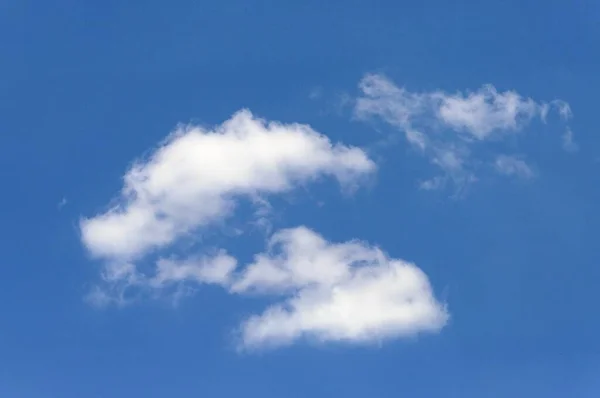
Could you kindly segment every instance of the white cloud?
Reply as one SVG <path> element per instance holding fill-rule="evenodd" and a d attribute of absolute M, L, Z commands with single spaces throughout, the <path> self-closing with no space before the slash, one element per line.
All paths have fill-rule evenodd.
<path fill-rule="evenodd" d="M 66 197 L 64 197 L 58 202 L 57 207 L 59 210 L 66 206 L 68 202 Z"/>
<path fill-rule="evenodd" d="M 263 312 L 249 317 L 240 327 L 242 346 L 250 348 L 287 344 L 304 337 L 315 338 L 322 341 L 369 342 L 441 329 L 449 319 L 445 307 L 435 299 L 426 275 L 413 264 L 390 258 L 379 249 L 358 241 L 332 243 L 306 227 L 282 230 L 272 236 L 264 253 L 255 256 L 251 264 L 242 267 L 235 258 L 223 250 L 210 253 L 206 250 L 190 257 L 173 249 L 190 234 L 224 220 L 234 212 L 238 199 L 244 198 L 258 208 L 255 221 L 270 230 L 268 195 L 280 194 L 325 176 L 332 177 L 345 187 L 350 187 L 375 170 L 375 165 L 361 149 L 333 143 L 306 125 L 271 123 L 253 117 L 249 111 L 241 111 L 224 123 L 211 130 L 193 126 L 179 128 L 146 159 L 136 162 L 124 175 L 124 185 L 115 205 L 105 212 L 81 221 L 81 240 L 92 254 L 103 260 L 102 285 L 94 288 L 87 298 L 94 304 L 127 304 L 138 291 L 158 295 L 175 291 L 175 297 L 204 284 L 218 285 L 233 295 L 264 295 L 280 300 Z M 440 153 L 440 161 L 460 167 L 460 159 Z M 157 261 L 148 255 L 157 250 Z"/>
<path fill-rule="evenodd" d="M 445 326 L 449 318 L 445 305 L 437 300 L 425 273 L 414 264 L 389 257 L 378 248 L 359 241 L 336 243 L 329 242 L 315 232 L 304 226 L 280 231 L 272 236 L 264 253 L 256 255 L 253 262 L 241 268 L 235 258 L 222 251 L 212 255 L 179 260 L 171 259 L 159 259 L 153 275 L 141 274 L 134 265 L 106 266 L 104 278 L 109 284 L 108 289 L 95 288 L 87 298 L 97 306 L 113 303 L 126 304 L 126 288 L 146 289 L 157 294 L 168 288 L 175 288 L 175 294 L 190 291 L 203 284 L 218 284 L 231 294 L 271 297 L 280 300 L 259 314 L 251 315 L 240 326 L 240 348 L 255 349 L 287 345 L 304 338 L 327 342 L 339 342 L 365 344 L 409 336 L 424 332 L 437 332 Z"/>
<path fill-rule="evenodd" d="M 140 257 L 155 249 L 167 246 L 194 230 L 224 219 L 234 211 L 237 199 L 241 197 L 254 198 L 285 192 L 323 176 L 332 176 L 345 186 L 351 185 L 375 169 L 375 165 L 361 149 L 331 143 L 328 138 L 305 125 L 268 122 L 255 118 L 249 111 L 243 110 L 221 125 L 211 130 L 195 126 L 180 127 L 148 159 L 136 162 L 124 176 L 124 186 L 115 206 L 103 213 L 81 221 L 82 241 L 93 255 L 117 261 L 121 263 Z"/>
<path fill-rule="evenodd" d="M 305 226 L 279 231 L 272 236 L 264 253 L 256 255 L 252 263 L 240 269 L 236 259 L 221 251 L 214 255 L 180 261 L 160 259 L 154 276 L 143 276 L 132 267 L 122 267 L 108 279 L 116 281 L 124 280 L 131 286 L 161 290 L 170 287 L 190 287 L 208 283 L 219 285 L 232 294 L 274 297 L 280 300 L 260 314 L 250 316 L 240 326 L 240 347 L 250 349 L 287 345 L 304 338 L 315 339 L 322 342 L 369 343 L 414 335 L 423 332 L 437 332 L 445 326 L 449 318 L 445 305 L 437 301 L 426 275 L 412 263 L 390 258 L 378 248 L 359 241 L 332 243 Z M 101 304 L 123 300 L 122 290 L 116 297 L 96 288 L 90 298 Z"/>
<path fill-rule="evenodd" d="M 428 141 L 426 135 L 425 135 L 419 131 L 415 130 L 406 130 L 405 135 L 408 142 L 412 145 L 418 148 L 422 151 L 425 151 L 428 145 Z"/>
<path fill-rule="evenodd" d="M 534 177 L 535 173 L 533 171 L 525 161 L 514 156 L 500 155 L 496 158 L 495 167 L 498 172 L 505 175 L 514 175 L 526 179 Z"/>
<path fill-rule="evenodd" d="M 427 92 L 411 92 L 404 88 L 397 86 L 385 76 L 370 73 L 364 77 L 359 84 L 361 94 L 355 101 L 354 115 L 359 119 L 380 118 L 403 132 L 409 143 L 430 159 L 430 161 L 442 170 L 443 176 L 436 176 L 420 184 L 424 189 L 433 189 L 445 186 L 445 181 L 452 181 L 458 190 L 462 190 L 465 184 L 476 180 L 475 171 L 477 164 L 486 163 L 486 159 L 480 159 L 480 147 L 489 141 L 499 142 L 508 135 L 523 130 L 535 117 L 546 123 L 549 111 L 555 110 L 564 121 L 571 119 L 572 113 L 569 104 L 561 100 L 555 100 L 548 103 L 540 102 L 524 97 L 512 90 L 501 92 L 491 85 L 485 85 L 475 91 L 449 94 L 439 90 Z M 565 147 L 573 148 L 571 135 L 567 133 L 564 138 Z M 523 175 L 524 170 L 521 166 L 521 172 L 512 174 Z M 503 168 L 496 168 L 502 173 Z"/>
<path fill-rule="evenodd" d="M 397 86 L 384 76 L 376 74 L 368 74 L 360 81 L 359 87 L 363 95 L 357 99 L 355 105 L 355 116 L 362 119 L 375 115 L 381 117 L 391 124 L 406 129 L 410 127 L 418 116 L 432 110 L 428 94 L 412 93 L 401 87 Z"/>
<path fill-rule="evenodd" d="M 309 92 L 309 99 L 313 100 L 317 100 L 321 98 L 323 95 L 323 88 L 319 86 L 318 86 L 311 88 Z"/>
<path fill-rule="evenodd" d="M 251 317 L 241 325 L 241 335 L 243 347 L 251 348 L 289 344 L 300 338 L 312 338 L 324 342 L 368 343 L 426 332 L 437 332 L 447 323 L 449 316 L 444 305 L 435 299 L 427 276 L 413 264 L 390 258 L 379 249 L 358 241 L 331 243 L 305 226 L 281 231 L 272 237 L 267 251 L 261 254 L 232 282 L 231 291 L 239 293 L 258 293 L 283 296 L 285 301 L 270 306 L 262 314 Z"/>
<path fill-rule="evenodd" d="M 374 116 L 379 116 L 389 123 L 407 131 L 410 135 L 414 135 L 412 128 L 421 125 L 431 129 L 437 122 L 457 132 L 467 133 L 478 140 L 487 139 L 493 132 L 506 132 L 520 129 L 534 117 L 547 113 L 543 105 L 528 98 L 524 98 L 514 91 L 499 92 L 491 85 L 485 85 L 475 92 L 448 94 L 441 91 L 414 93 L 396 85 L 384 76 L 370 73 L 362 79 L 359 85 L 362 95 L 355 102 L 355 116 L 362 119 Z M 561 102 L 559 108 L 561 114 L 566 113 L 569 108 L 567 103 Z M 418 146 L 422 145 L 423 140 L 417 140 Z"/>
<path fill-rule="evenodd" d="M 557 99 L 552 101 L 549 103 L 542 103 L 540 111 L 540 116 L 543 122 L 546 123 L 548 114 L 549 114 L 550 110 L 554 108 L 557 112 L 559 116 L 563 121 L 567 121 L 573 117 L 573 114 L 570 105 L 566 102 L 562 100 Z"/>
<path fill-rule="evenodd" d="M 573 133 L 571 129 L 567 128 L 565 132 L 562 137 L 562 142 L 563 148 L 565 151 L 572 152 L 576 152 L 580 149 L 579 148 L 578 144 L 574 141 L 574 138 Z"/>
<path fill-rule="evenodd" d="M 131 264 L 105 268 L 104 280 L 110 283 L 107 289 L 95 288 L 87 298 L 97 305 L 126 304 L 126 288 L 145 289 L 156 294 L 170 288 L 177 295 L 191 291 L 203 284 L 220 285 L 230 294 L 272 297 L 277 300 L 260 314 L 251 315 L 239 326 L 240 348 L 247 349 L 269 348 L 291 344 L 300 339 L 315 339 L 321 342 L 338 342 L 364 344 L 405 337 L 425 332 L 437 332 L 445 326 L 449 318 L 446 306 L 435 298 L 432 288 L 425 273 L 412 263 L 389 257 L 378 248 L 361 241 L 338 243 L 329 242 L 312 230 L 304 226 L 279 231 L 270 238 L 266 251 L 255 256 L 253 262 L 241 268 L 236 259 L 223 251 L 214 254 L 184 259 L 158 259 L 153 275 L 144 275 Z"/>
<path fill-rule="evenodd" d="M 568 120 L 573 117 L 572 111 L 570 106 L 567 102 L 560 100 L 556 100 L 551 103 L 558 109 L 558 110 L 560 117 L 564 120 Z"/>
<path fill-rule="evenodd" d="M 419 187 L 424 190 L 435 190 L 439 189 L 445 185 L 447 181 L 447 178 L 441 176 L 437 176 L 430 179 L 423 181 L 420 182 Z"/>
<path fill-rule="evenodd" d="M 476 92 L 464 94 L 460 93 L 449 95 L 439 92 L 433 93 L 431 97 L 434 101 L 439 102 L 436 106 L 438 113 L 437 117 L 452 129 L 461 132 L 466 132 L 480 140 L 488 138 L 492 132 L 498 131 L 502 132 L 509 131 L 515 131 L 528 122 L 541 111 L 541 105 L 528 98 L 523 98 L 513 90 L 500 93 L 491 85 L 485 85 Z"/>
<path fill-rule="evenodd" d="M 162 258 L 157 261 L 156 274 L 146 282 L 153 287 L 160 288 L 172 283 L 177 283 L 187 281 L 192 281 L 201 284 L 213 284 L 224 285 L 228 283 L 234 270 L 237 268 L 237 260 L 221 250 L 217 255 L 210 257 L 206 256 L 197 258 L 189 258 L 182 261 L 180 260 Z"/>

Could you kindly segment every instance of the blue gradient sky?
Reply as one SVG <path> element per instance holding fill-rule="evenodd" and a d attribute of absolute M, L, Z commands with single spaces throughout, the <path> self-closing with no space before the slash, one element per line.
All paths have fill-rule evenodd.
<path fill-rule="evenodd" d="M 600 316 L 597 307 L 600 273 L 596 230 L 600 223 L 599 144 L 594 93 L 600 85 L 600 6 L 593 1 L 458 1 L 426 0 L 413 4 L 385 0 L 303 1 L 109 1 L 100 2 L 65 0 L 54 2 L 5 0 L 0 6 L 0 135 L 0 164 L 2 181 L 0 237 L 0 396 L 13 398 L 191 397 L 206 396 L 233 397 L 597 397 L 600 393 Z M 225 294 L 218 286 L 203 286 L 175 306 L 167 300 L 143 299 L 129 306 L 98 309 L 84 299 L 99 277 L 100 263 L 89 256 L 80 238 L 79 220 L 99 213 L 122 187 L 122 177 L 133 160 L 159 144 L 179 123 L 217 126 L 243 107 L 268 120 L 307 124 L 334 141 L 365 148 L 379 166 L 375 178 L 351 195 L 340 193 L 336 184 L 319 183 L 284 201 L 275 223 L 277 229 L 306 224 L 331 241 L 361 239 L 383 248 L 390 256 L 416 263 L 428 276 L 437 297 L 446 302 L 452 319 L 439 333 L 394 338 L 376 345 L 295 343 L 280 349 L 240 354 L 231 347 L 230 334 L 243 317 L 262 308 L 257 300 Z M 534 178 L 522 179 L 482 172 L 463 196 L 453 197 L 451 189 L 419 190 L 418 182 L 435 174 L 436 169 L 402 139 L 387 142 L 397 129 L 379 120 L 356 120 L 351 102 L 360 95 L 358 84 L 367 73 L 378 73 L 413 92 L 474 91 L 486 83 L 540 101 L 567 100 L 574 114 L 568 122 L 580 150 L 568 152 L 560 145 L 565 123 L 552 114 L 546 124 L 534 120 L 519 133 L 518 151 L 536 171 Z M 212 239 L 244 262 L 263 249 L 264 236 L 255 234 L 231 244 L 224 236 Z"/>

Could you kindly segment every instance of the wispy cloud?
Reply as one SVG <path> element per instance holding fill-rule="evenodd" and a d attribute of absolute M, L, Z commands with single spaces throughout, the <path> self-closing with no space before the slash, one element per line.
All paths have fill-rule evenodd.
<path fill-rule="evenodd" d="M 579 145 L 574 141 L 574 137 L 573 133 L 571 129 L 567 128 L 564 133 L 562 137 L 562 142 L 563 148 L 565 151 L 573 153 L 573 152 L 577 152 L 579 149 Z"/>
<path fill-rule="evenodd" d="M 362 120 L 378 117 L 403 132 L 409 144 L 429 158 L 431 162 L 441 170 L 443 174 L 421 183 L 421 187 L 428 189 L 441 188 L 448 181 L 454 182 L 455 189 L 462 190 L 465 184 L 476 180 L 476 165 L 496 161 L 480 157 L 478 149 L 487 142 L 498 142 L 522 130 L 535 119 L 546 122 L 548 114 L 555 110 L 563 120 L 571 119 L 572 113 L 569 104 L 561 100 L 542 102 L 522 96 L 515 91 L 499 92 L 493 85 L 485 85 L 476 91 L 459 92 L 451 94 L 442 91 L 420 92 L 411 92 L 404 88 L 396 85 L 385 76 L 377 74 L 368 74 L 359 83 L 361 94 L 355 101 L 354 116 Z M 573 148 L 572 133 L 568 132 L 564 139 L 565 148 Z M 524 168 L 520 165 L 520 173 L 510 173 L 524 176 Z M 495 168 L 500 172 L 505 173 L 506 168 Z"/>
<path fill-rule="evenodd" d="M 323 88 L 319 86 L 314 86 L 316 87 L 311 88 L 308 95 L 309 99 L 313 100 L 317 100 L 321 98 L 323 95 Z"/>
<path fill-rule="evenodd" d="M 58 202 L 57 207 L 59 210 L 66 206 L 68 202 L 66 197 L 64 197 Z"/>
<path fill-rule="evenodd" d="M 527 179 L 534 177 L 535 173 L 525 161 L 515 156 L 499 155 L 496 159 L 495 163 L 495 167 L 498 172 L 505 175 L 512 175 Z"/>

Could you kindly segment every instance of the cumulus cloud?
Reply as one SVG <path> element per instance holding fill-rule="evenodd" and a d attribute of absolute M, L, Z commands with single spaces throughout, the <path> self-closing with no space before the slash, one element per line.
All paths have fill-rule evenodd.
<path fill-rule="evenodd" d="M 135 162 L 125 174 L 123 188 L 111 207 L 105 211 L 81 221 L 81 240 L 90 253 L 103 261 L 102 284 L 94 288 L 88 297 L 94 304 L 125 303 L 137 293 L 159 295 L 173 292 L 177 295 L 207 284 L 219 286 L 228 293 L 241 296 L 266 296 L 276 301 L 262 312 L 251 315 L 239 326 L 241 347 L 257 348 L 290 344 L 299 339 L 306 338 L 327 342 L 365 343 L 440 330 L 449 319 L 444 305 L 436 300 L 427 277 L 415 264 L 391 258 L 378 248 L 360 241 L 333 243 L 306 227 L 281 230 L 272 235 L 263 253 L 256 255 L 250 264 L 242 264 L 224 249 L 214 250 L 204 247 L 201 252 L 193 255 L 177 250 L 186 238 L 232 216 L 241 198 L 257 206 L 259 220 L 269 219 L 269 196 L 284 193 L 323 177 L 335 179 L 344 187 L 353 187 L 377 168 L 362 149 L 332 142 L 306 125 L 265 122 L 244 109 L 213 130 L 191 125 L 179 128 L 146 158 Z M 461 167 L 459 159 L 440 152 L 438 160 L 448 166 Z"/>
<path fill-rule="evenodd" d="M 390 258 L 378 248 L 359 241 L 332 244 L 306 226 L 280 231 L 271 238 L 268 251 L 257 256 L 231 284 L 231 291 L 239 293 L 253 292 L 284 297 L 283 302 L 272 305 L 261 314 L 250 317 L 241 326 L 242 345 L 251 348 L 289 344 L 300 338 L 311 338 L 323 342 L 367 343 L 425 332 L 439 331 L 447 323 L 449 316 L 444 305 L 436 300 L 427 276 L 412 263 Z"/>
<path fill-rule="evenodd" d="M 561 100 L 542 102 L 525 97 L 512 90 L 500 92 L 492 85 L 485 85 L 475 91 L 448 93 L 439 90 L 427 92 L 412 92 L 403 87 L 399 87 L 386 77 L 378 74 L 368 74 L 358 83 L 361 94 L 356 100 L 354 110 L 355 117 L 363 120 L 378 117 L 403 132 L 409 144 L 428 157 L 433 164 L 440 168 L 443 174 L 421 183 L 422 188 L 432 189 L 444 186 L 446 181 L 453 181 L 460 189 L 466 183 L 475 180 L 475 165 L 491 161 L 479 158 L 479 149 L 487 142 L 497 142 L 522 130 L 536 118 L 546 123 L 549 111 L 556 111 L 565 122 L 573 116 L 569 104 Z M 572 148 L 572 134 L 569 129 L 563 138 L 564 149 Z M 498 171 L 503 172 L 503 168 L 496 167 Z"/>
<path fill-rule="evenodd" d="M 324 342 L 369 343 L 412 335 L 423 332 L 436 332 L 443 328 L 449 317 L 445 305 L 436 300 L 426 274 L 414 264 L 398 259 L 389 258 L 381 249 L 360 241 L 339 243 L 329 242 L 309 228 L 303 226 L 279 231 L 270 238 L 265 252 L 258 254 L 250 264 L 239 266 L 234 258 L 223 252 L 207 257 L 181 261 L 159 260 L 156 275 L 147 279 L 136 279 L 139 284 L 146 287 L 161 288 L 187 283 L 198 284 L 218 284 L 232 294 L 271 297 L 277 300 L 260 314 L 251 315 L 239 326 L 240 348 L 253 349 L 286 345 L 304 338 Z"/>
<path fill-rule="evenodd" d="M 136 162 L 124 176 L 124 185 L 115 205 L 105 212 L 81 221 L 81 233 L 84 244 L 93 255 L 122 262 L 133 260 L 157 248 L 165 247 L 192 231 L 228 217 L 233 212 L 240 197 L 252 198 L 285 192 L 323 176 L 331 176 L 345 186 L 353 184 L 375 169 L 375 165 L 361 149 L 338 144 L 332 144 L 327 137 L 316 132 L 306 125 L 269 122 L 256 118 L 246 109 L 235 114 L 231 119 L 211 130 L 195 126 L 179 127 L 149 158 Z"/>

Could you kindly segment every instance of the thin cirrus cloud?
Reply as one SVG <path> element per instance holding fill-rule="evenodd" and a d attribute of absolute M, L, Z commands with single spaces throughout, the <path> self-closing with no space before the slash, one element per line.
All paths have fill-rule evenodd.
<path fill-rule="evenodd" d="M 305 337 L 324 341 L 367 342 L 441 329 L 449 318 L 445 307 L 436 300 L 426 275 L 413 264 L 390 258 L 379 249 L 362 242 L 332 243 L 307 227 L 292 228 L 273 233 L 264 252 L 257 255 L 251 264 L 241 265 L 233 255 L 223 250 L 205 250 L 196 255 L 178 253 L 177 244 L 197 232 L 233 217 L 240 199 L 256 199 L 260 203 L 267 203 L 270 196 L 284 193 L 321 178 L 337 180 L 343 187 L 353 187 L 376 170 L 376 165 L 360 148 L 331 143 L 328 138 L 305 125 L 268 122 L 257 118 L 244 109 L 222 124 L 212 129 L 189 126 L 178 129 L 146 159 L 136 162 L 125 174 L 123 187 L 113 206 L 104 212 L 80 221 L 82 243 L 93 256 L 102 260 L 101 284 L 89 294 L 94 304 L 125 303 L 126 292 L 132 290 L 155 293 L 199 287 L 206 284 L 220 285 L 228 293 L 242 296 L 269 295 L 282 300 L 259 314 L 250 315 L 239 327 L 241 346 L 251 348 L 288 344 Z"/>
<path fill-rule="evenodd" d="M 421 183 L 421 187 L 427 189 L 439 188 L 446 185 L 449 181 L 460 187 L 477 179 L 475 171 L 478 164 L 488 164 L 504 174 L 508 174 L 530 178 L 531 174 L 523 171 L 528 167 L 523 159 L 518 160 L 520 172 L 504 173 L 505 167 L 498 168 L 497 161 L 489 159 L 480 159 L 477 149 L 487 142 L 498 142 L 522 130 L 536 118 L 545 123 L 550 112 L 555 111 L 565 121 L 573 117 L 569 104 L 564 101 L 539 102 L 522 96 L 514 91 L 499 92 L 491 85 L 485 85 L 473 92 L 449 94 L 442 91 L 420 92 L 413 92 L 398 86 L 386 77 L 378 74 L 368 74 L 359 82 L 360 96 L 355 100 L 354 115 L 357 119 L 365 120 L 377 117 L 403 132 L 408 142 L 442 171 L 442 175 L 434 177 Z M 573 139 L 573 134 L 569 128 L 563 137 L 563 148 L 573 152 L 577 147 Z M 510 154 L 497 154 L 497 156 L 513 156 Z"/>

